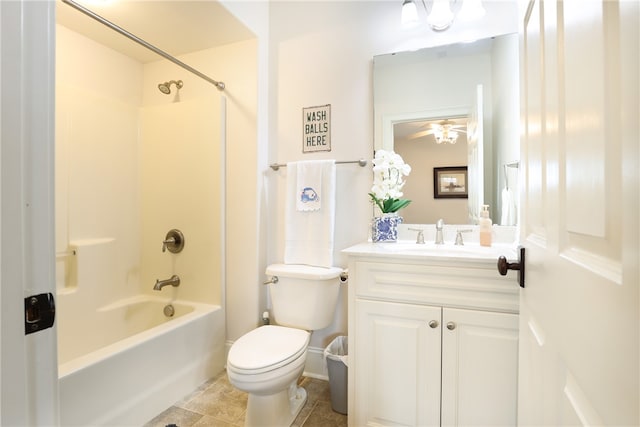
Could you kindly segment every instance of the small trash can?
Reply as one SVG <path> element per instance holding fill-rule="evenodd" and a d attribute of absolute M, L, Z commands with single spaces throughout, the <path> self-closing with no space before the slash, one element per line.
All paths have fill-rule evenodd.
<path fill-rule="evenodd" d="M 347 336 L 338 336 L 328 345 L 324 351 L 324 356 L 326 360 L 328 372 L 331 404 L 333 411 L 347 415 L 347 390 L 348 368 L 348 343 Z"/>

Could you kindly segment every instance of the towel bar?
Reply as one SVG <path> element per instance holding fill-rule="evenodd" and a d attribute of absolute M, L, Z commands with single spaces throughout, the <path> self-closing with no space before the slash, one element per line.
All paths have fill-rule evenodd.
<path fill-rule="evenodd" d="M 339 164 L 349 164 L 356 163 L 360 166 L 363 167 L 367 165 L 367 160 L 363 159 L 358 159 L 360 160 L 348 161 L 337 161 L 334 163 Z M 275 171 L 279 170 L 280 167 L 286 167 L 286 164 L 282 164 L 274 163 L 269 166 Z"/>

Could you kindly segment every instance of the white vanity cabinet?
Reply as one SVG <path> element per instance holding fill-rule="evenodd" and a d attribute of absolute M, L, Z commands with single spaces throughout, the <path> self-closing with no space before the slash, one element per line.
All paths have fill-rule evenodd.
<path fill-rule="evenodd" d="M 518 323 L 518 288 L 514 276 L 502 277 L 498 275 L 495 260 L 420 256 L 381 252 L 377 245 L 363 244 L 345 250 L 349 255 L 349 426 L 473 426 L 516 426 Z"/>

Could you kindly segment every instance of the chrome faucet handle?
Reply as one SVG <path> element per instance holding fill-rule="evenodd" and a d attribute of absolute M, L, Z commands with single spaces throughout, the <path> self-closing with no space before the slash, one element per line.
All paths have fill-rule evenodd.
<path fill-rule="evenodd" d="M 454 244 L 457 245 L 464 245 L 462 234 L 462 233 L 471 232 L 474 230 L 470 229 L 461 229 L 463 230 L 458 229 L 457 232 L 455 242 Z"/>
<path fill-rule="evenodd" d="M 424 235 L 424 231 L 423 229 L 411 228 L 407 228 L 409 229 L 407 230 L 416 231 L 418 232 L 416 240 L 416 244 L 425 244 Z"/>
<path fill-rule="evenodd" d="M 441 217 L 436 223 L 436 229 L 438 230 L 442 230 L 444 226 L 444 221 Z"/>

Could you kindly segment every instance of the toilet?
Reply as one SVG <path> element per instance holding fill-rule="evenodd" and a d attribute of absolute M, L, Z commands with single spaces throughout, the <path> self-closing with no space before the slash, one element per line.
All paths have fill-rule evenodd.
<path fill-rule="evenodd" d="M 322 329 L 330 325 L 333 319 L 339 293 L 341 268 L 327 268 L 304 265 L 274 264 L 266 268 L 266 274 L 272 278 L 269 288 L 275 325 L 262 326 L 244 335 L 234 342 L 227 357 L 227 373 L 230 383 L 238 389 L 249 393 L 245 421 L 245 426 L 290 426 L 306 402 L 307 394 L 305 389 L 297 386 L 297 382 L 304 370 L 311 331 Z"/>

